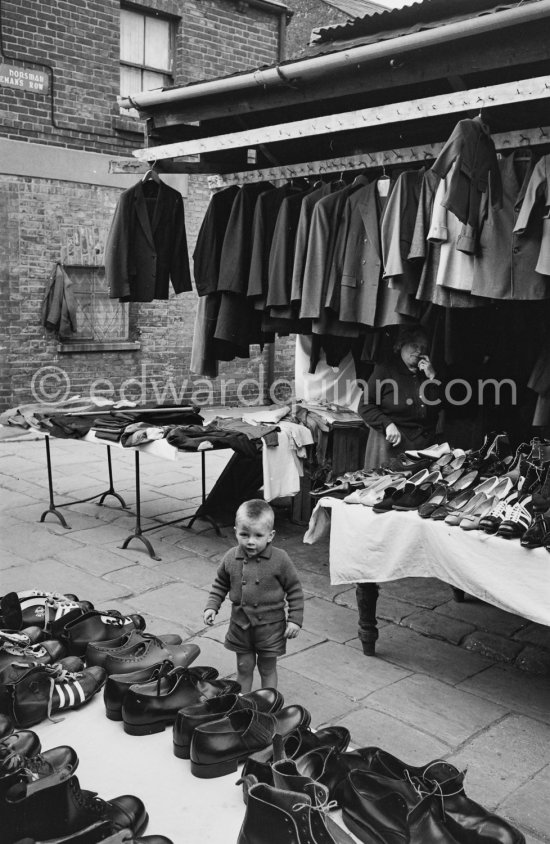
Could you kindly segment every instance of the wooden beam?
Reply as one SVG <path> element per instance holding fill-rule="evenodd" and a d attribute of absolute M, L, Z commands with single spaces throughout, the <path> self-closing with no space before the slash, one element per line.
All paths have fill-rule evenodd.
<path fill-rule="evenodd" d="M 187 161 L 183 158 L 179 159 L 169 159 L 164 162 L 157 168 L 160 173 L 173 174 L 210 174 L 219 172 L 219 168 L 200 162 L 198 156 L 190 156 Z M 151 158 L 146 161 L 122 159 L 112 159 L 109 163 L 109 168 L 108 172 L 112 174 L 130 174 L 141 175 L 146 173 L 149 168 L 148 160 L 154 160 Z"/>
<path fill-rule="evenodd" d="M 435 143 L 420 146 L 386 150 L 305 163 L 218 175 L 208 177 L 209 187 L 213 190 L 233 184 L 239 184 L 266 181 L 287 180 L 299 177 L 306 177 L 331 172 L 340 172 L 387 166 L 391 167 L 413 162 L 431 161 L 437 156 L 445 144 Z M 497 150 L 504 151 L 528 145 L 550 144 L 550 126 L 492 135 Z"/>
<path fill-rule="evenodd" d="M 163 160 L 178 156 L 255 146 L 324 134 L 329 134 L 426 118 L 437 115 L 456 113 L 494 106 L 512 104 L 550 97 L 550 76 L 546 76 L 472 89 L 454 94 L 446 94 L 321 117 L 253 129 L 189 141 L 179 142 L 133 151 L 133 155 L 140 160 Z"/>

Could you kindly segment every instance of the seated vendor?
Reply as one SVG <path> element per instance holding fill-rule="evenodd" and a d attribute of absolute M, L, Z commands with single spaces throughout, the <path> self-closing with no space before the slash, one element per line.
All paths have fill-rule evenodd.
<path fill-rule="evenodd" d="M 429 343 L 427 334 L 421 326 L 402 326 L 399 331 L 391 359 L 386 362 L 377 364 L 367 383 L 358 411 L 370 430 L 365 453 L 365 469 L 375 468 L 386 465 L 391 459 L 406 450 L 419 450 L 434 444 L 436 440 L 436 427 L 440 406 L 440 384 L 428 355 Z"/>

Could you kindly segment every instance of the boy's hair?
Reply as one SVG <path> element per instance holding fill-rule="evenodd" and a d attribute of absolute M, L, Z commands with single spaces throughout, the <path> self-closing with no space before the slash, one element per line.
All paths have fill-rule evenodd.
<path fill-rule="evenodd" d="M 235 522 L 246 520 L 255 521 L 260 520 L 265 521 L 269 526 L 272 531 L 274 523 L 274 512 L 269 503 L 262 499 L 251 499 L 240 505 L 236 513 Z"/>

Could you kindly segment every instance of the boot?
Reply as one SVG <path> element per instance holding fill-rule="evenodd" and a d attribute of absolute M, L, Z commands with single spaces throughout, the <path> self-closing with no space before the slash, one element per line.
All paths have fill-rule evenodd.
<path fill-rule="evenodd" d="M 29 747 L 29 755 L 25 756 L 21 753 L 6 754 L 2 757 L 0 748 L 0 800 L 4 799 L 9 791 L 16 792 L 23 797 L 30 797 L 55 783 L 60 782 L 72 776 L 78 766 L 79 761 L 76 752 L 69 746 L 60 746 L 41 753 L 32 753 L 33 748 Z M 34 743 L 39 742 L 35 734 L 29 731 L 28 736 L 33 737 Z M 29 739 L 26 744 L 31 744 Z"/>
<path fill-rule="evenodd" d="M 0 631 L 0 671 L 13 662 L 31 664 L 50 664 L 56 662 L 65 656 L 66 650 L 60 642 L 53 640 L 31 645 L 25 643 L 26 636 L 19 634 L 10 634 Z"/>
<path fill-rule="evenodd" d="M 335 838 L 326 828 L 321 809 L 314 807 L 309 794 L 300 794 L 298 800 L 296 792 L 283 790 L 259 783 L 250 787 L 245 817 L 238 838 L 237 844 L 298 844 L 338 844 L 346 841 L 351 843 L 351 839 L 340 828 L 341 837 Z"/>
<path fill-rule="evenodd" d="M 39 723 L 62 709 L 78 708 L 89 700 L 101 689 L 107 677 L 103 669 L 94 667 L 75 673 L 67 672 L 59 666 L 38 665 L 34 666 L 13 663 L 0 674 L 0 710 L 8 715 L 18 727 L 28 727 Z"/>
<path fill-rule="evenodd" d="M 74 833 L 46 841 L 42 838 L 28 838 L 22 839 L 16 844 L 174 844 L 171 840 L 164 836 L 151 835 L 135 837 L 131 830 L 127 828 L 115 832 L 111 823 L 107 821 L 100 821 Z"/>
<path fill-rule="evenodd" d="M 30 731 L 17 731 L 0 741 L 0 793 L 4 792 L 17 780 L 17 774 L 27 761 L 38 755 L 41 750 L 41 744 L 37 735 Z"/>
<path fill-rule="evenodd" d="M 56 773 L 36 781 L 41 786 L 28 793 L 29 783 L 21 782 L 14 785 L 7 791 L 0 803 L 0 826 L 4 832 L 3 844 L 13 844 L 23 838 L 51 840 L 76 833 L 93 824 L 102 821 L 110 821 L 115 831 L 128 827 L 137 836 L 146 828 L 148 817 L 144 805 L 138 798 L 128 795 L 116 798 L 108 802 L 101 799 L 93 792 L 82 791 L 76 776 L 63 779 Z"/>

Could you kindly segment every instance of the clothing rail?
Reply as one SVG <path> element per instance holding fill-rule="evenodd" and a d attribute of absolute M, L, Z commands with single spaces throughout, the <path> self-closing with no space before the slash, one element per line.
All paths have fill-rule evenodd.
<path fill-rule="evenodd" d="M 360 153 L 356 155 L 316 161 L 224 174 L 208 176 L 209 188 L 213 190 L 234 184 L 241 184 L 265 181 L 288 180 L 331 172 L 345 172 L 369 168 L 398 166 L 409 163 L 420 163 L 435 159 L 444 146 L 443 142 L 412 147 Z M 534 128 L 491 135 L 497 151 L 504 151 L 527 146 L 550 144 L 550 126 Z"/>

